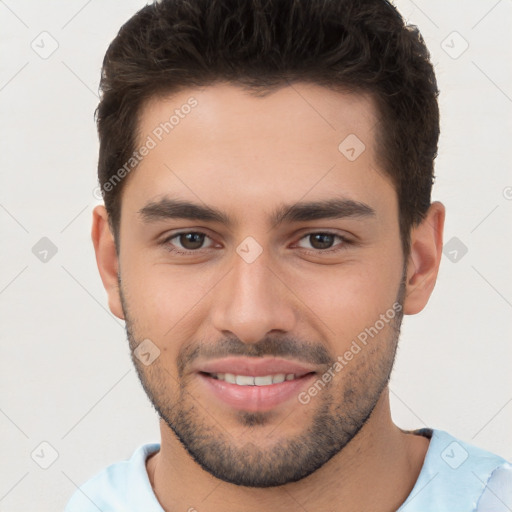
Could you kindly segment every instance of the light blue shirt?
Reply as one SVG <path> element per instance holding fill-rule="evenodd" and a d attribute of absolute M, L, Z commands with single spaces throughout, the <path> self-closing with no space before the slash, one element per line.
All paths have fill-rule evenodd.
<path fill-rule="evenodd" d="M 431 438 L 422 469 L 410 494 L 397 512 L 512 512 L 512 465 L 501 457 L 456 439 L 446 432 L 436 429 L 420 429 L 413 432 Z M 146 470 L 146 459 L 160 448 L 159 443 L 141 445 L 129 460 L 112 464 L 81 486 L 74 494 L 66 506 L 65 512 L 164 512 L 153 491 Z"/>

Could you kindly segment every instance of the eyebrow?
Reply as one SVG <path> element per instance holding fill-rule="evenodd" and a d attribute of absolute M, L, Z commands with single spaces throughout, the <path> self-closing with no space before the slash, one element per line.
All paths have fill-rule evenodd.
<path fill-rule="evenodd" d="M 276 208 L 270 216 L 270 223 L 274 227 L 284 223 L 292 223 L 325 219 L 352 218 L 361 218 L 376 217 L 375 209 L 364 203 L 344 198 L 333 198 L 323 200 L 290 204 L 283 204 Z M 232 217 L 215 208 L 178 199 L 171 199 L 166 197 L 156 202 L 151 202 L 142 207 L 138 212 L 144 223 L 149 223 L 169 219 L 184 219 L 208 222 L 217 222 L 231 227 L 236 223 Z"/>

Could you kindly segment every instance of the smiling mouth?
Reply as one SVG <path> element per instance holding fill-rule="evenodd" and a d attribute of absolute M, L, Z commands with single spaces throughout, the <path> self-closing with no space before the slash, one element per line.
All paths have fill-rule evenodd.
<path fill-rule="evenodd" d="M 212 373 L 200 372 L 204 375 L 211 378 L 240 386 L 268 386 L 282 383 L 286 381 L 292 381 L 300 379 L 306 376 L 310 375 L 315 372 L 306 373 L 300 375 L 291 373 L 287 374 L 282 373 L 265 375 L 263 376 L 256 376 L 240 375 L 229 373 Z"/>
<path fill-rule="evenodd" d="M 308 382 L 314 378 L 317 373 L 297 364 L 287 363 L 282 361 L 270 363 L 262 361 L 252 365 L 234 361 L 233 364 L 222 363 L 214 364 L 220 368 L 205 368 L 197 372 L 208 398 L 208 402 L 213 398 L 213 403 L 221 403 L 236 410 L 243 410 L 249 412 L 263 412 L 272 410 L 286 403 L 291 404 Z M 230 365 L 234 369 L 230 371 L 238 371 L 238 374 L 227 371 Z"/>

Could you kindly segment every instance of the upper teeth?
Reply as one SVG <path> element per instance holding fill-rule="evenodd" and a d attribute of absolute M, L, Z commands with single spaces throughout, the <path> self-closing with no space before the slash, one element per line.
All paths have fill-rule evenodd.
<path fill-rule="evenodd" d="M 278 374 L 263 376 L 257 376 L 257 377 L 241 375 L 236 375 L 228 373 L 213 373 L 212 376 L 220 380 L 223 380 L 229 383 L 244 386 L 264 386 L 283 382 L 286 380 L 293 380 L 296 376 L 293 374 Z"/>

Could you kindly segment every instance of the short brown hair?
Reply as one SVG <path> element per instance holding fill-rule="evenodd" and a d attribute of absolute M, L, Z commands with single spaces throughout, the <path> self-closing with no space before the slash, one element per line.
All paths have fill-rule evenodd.
<path fill-rule="evenodd" d="M 105 187 L 112 178 L 127 162 L 135 149 L 140 113 L 146 101 L 158 95 L 169 94 L 188 87 L 203 86 L 226 81 L 261 95 L 293 82 L 308 82 L 335 89 L 368 93 L 376 100 L 380 122 L 377 131 L 377 150 L 382 169 L 391 178 L 398 195 L 400 231 L 404 255 L 409 255 L 410 228 L 421 221 L 429 207 L 439 132 L 438 88 L 429 54 L 422 37 L 416 27 L 406 25 L 397 10 L 387 0 L 163 0 L 143 8 L 124 24 L 106 52 L 100 84 L 101 98 L 96 114 L 100 144 L 98 170 L 99 182 L 118 250 L 121 197 L 124 180 L 114 186 Z"/>

